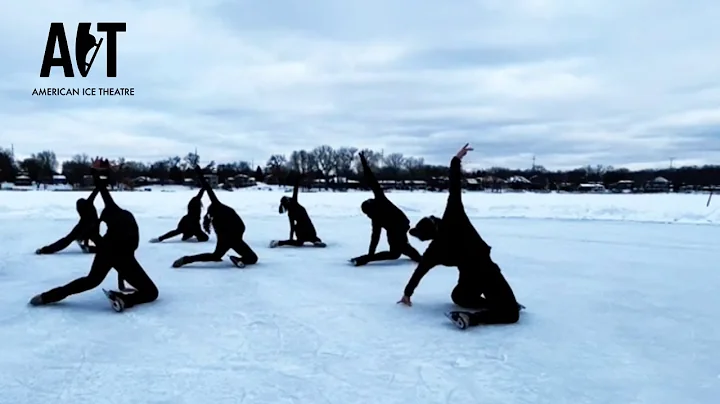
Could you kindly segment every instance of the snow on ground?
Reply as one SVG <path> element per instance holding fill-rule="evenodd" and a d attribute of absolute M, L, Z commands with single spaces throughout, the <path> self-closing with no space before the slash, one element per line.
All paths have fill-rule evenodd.
<path fill-rule="evenodd" d="M 458 331 L 441 314 L 451 308 L 449 294 L 457 277 L 456 269 L 439 267 L 429 273 L 416 291 L 413 308 L 395 305 L 415 265 L 407 260 L 358 268 L 348 266 L 346 259 L 367 252 L 370 226 L 358 208 L 366 193 L 309 193 L 300 195 L 328 249 L 268 249 L 268 240 L 288 236 L 287 218 L 276 213 L 280 191 L 218 192 L 221 198 L 239 211 L 247 223 L 246 239 L 260 257 L 259 265 L 241 270 L 224 263 L 198 264 L 175 270 L 169 266 L 178 256 L 213 250 L 213 242 L 142 244 L 137 256 L 160 288 L 160 300 L 116 315 L 98 289 L 74 296 L 55 306 L 32 308 L 25 305 L 31 296 L 85 274 L 93 257 L 77 253 L 76 245 L 55 256 L 34 256 L 33 250 L 65 234 L 75 223 L 74 201 L 80 193 L 0 192 L 0 286 L 0 333 L 3 343 L 0 365 L 0 404 L 249 403 L 378 403 L 553 403 L 715 403 L 720 395 L 720 332 L 717 291 L 720 287 L 717 245 L 720 227 L 687 224 L 720 222 L 716 207 L 705 207 L 707 195 L 566 195 L 465 193 L 465 203 L 526 310 L 517 324 Z M 113 193 L 120 205 L 133 211 L 141 224 L 141 237 L 146 240 L 173 228 L 193 192 L 161 192 Z M 414 222 L 425 214 L 441 214 L 446 196 L 440 193 L 390 193 Z M 115 287 L 112 274 L 102 286 Z"/>

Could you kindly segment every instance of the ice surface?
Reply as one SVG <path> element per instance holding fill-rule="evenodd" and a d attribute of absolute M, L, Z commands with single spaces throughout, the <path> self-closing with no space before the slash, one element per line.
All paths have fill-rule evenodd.
<path fill-rule="evenodd" d="M 465 193 L 464 202 L 520 300 L 527 307 L 518 324 L 457 331 L 441 313 L 451 308 L 449 294 L 457 277 L 456 269 L 439 267 L 429 273 L 416 291 L 413 308 L 395 305 L 414 267 L 409 261 L 354 268 L 346 260 L 367 251 L 370 226 L 357 207 L 368 193 L 313 193 L 300 195 L 328 249 L 267 248 L 268 241 L 289 235 L 287 217 L 276 214 L 280 191 L 219 192 L 247 221 L 246 239 L 260 257 L 259 265 L 239 270 L 227 262 L 172 269 L 171 262 L 182 255 L 213 250 L 214 244 L 169 242 L 141 245 L 137 257 L 161 289 L 159 301 L 118 314 L 112 311 L 100 289 L 71 297 L 56 306 L 32 308 L 25 305 L 33 295 L 86 274 L 92 259 L 73 246 L 54 256 L 34 256 L 33 250 L 67 233 L 75 222 L 74 201 L 83 194 L 55 192 L 0 192 L 0 337 L 0 404 L 300 403 L 317 404 L 454 403 L 460 404 L 565 403 L 716 403 L 720 394 L 720 353 L 718 244 L 720 227 L 683 224 L 720 222 L 717 208 L 704 206 L 708 195 L 561 195 Z M 113 193 L 118 203 L 136 213 L 144 241 L 174 228 L 193 192 Z M 395 192 L 389 195 L 415 221 L 424 215 L 442 213 L 445 194 Z M 116 287 L 113 274 L 102 287 Z M 421 251 L 425 245 L 412 241 Z"/>

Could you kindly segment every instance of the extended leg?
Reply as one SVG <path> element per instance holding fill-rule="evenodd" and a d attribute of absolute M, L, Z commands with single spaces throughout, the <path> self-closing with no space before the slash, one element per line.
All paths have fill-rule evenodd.
<path fill-rule="evenodd" d="M 37 254 L 53 254 L 63 250 L 69 246 L 74 241 L 71 237 L 67 236 L 62 238 L 47 246 L 45 246 L 37 250 Z"/>
<path fill-rule="evenodd" d="M 422 256 L 408 241 L 403 248 L 403 254 L 411 259 L 416 262 L 420 262 L 422 258 Z"/>
<path fill-rule="evenodd" d="M 127 293 L 121 293 L 121 297 L 124 303 L 124 307 L 127 308 L 140 304 L 148 303 L 154 301 L 158 298 L 159 292 L 156 286 L 134 256 L 130 255 L 119 259 L 115 267 L 119 274 L 123 277 L 125 281 L 132 285 L 135 290 Z"/>
<path fill-rule="evenodd" d="M 78 294 L 94 288 L 100 285 L 112 268 L 113 262 L 113 257 L 102 253 L 96 254 L 89 272 L 86 276 L 77 279 L 63 286 L 52 289 L 40 295 L 41 299 L 40 304 L 45 304 L 54 303 L 62 300 L 71 295 Z"/>
<path fill-rule="evenodd" d="M 156 239 L 160 242 L 177 236 L 181 234 L 182 234 L 182 232 L 179 228 L 168 232 L 164 234 Z"/>
<path fill-rule="evenodd" d="M 210 253 L 203 253 L 195 255 L 182 257 L 173 263 L 173 267 L 180 267 L 191 263 L 200 262 L 218 262 L 222 261 L 223 257 L 230 249 L 230 244 L 223 240 L 218 240 L 216 247 L 214 252 Z"/>
<path fill-rule="evenodd" d="M 276 245 L 279 246 L 289 246 L 300 247 L 304 245 L 305 241 L 297 240 L 279 240 Z"/>

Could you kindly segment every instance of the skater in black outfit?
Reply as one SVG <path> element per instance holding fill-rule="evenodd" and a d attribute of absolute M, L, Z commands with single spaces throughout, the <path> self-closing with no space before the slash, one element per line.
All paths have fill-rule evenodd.
<path fill-rule="evenodd" d="M 105 206 L 99 219 L 107 224 L 107 230 L 104 236 L 98 236 L 94 241 L 97 247 L 97 251 L 88 275 L 77 279 L 63 286 L 55 288 L 32 298 L 30 304 L 36 306 L 49 304 L 61 301 L 71 295 L 78 294 L 97 287 L 103 282 L 110 270 L 114 268 L 118 275 L 118 286 L 121 291 L 110 291 L 108 297 L 112 300 L 114 309 L 118 311 L 140 304 L 152 302 L 158 298 L 158 290 L 156 286 L 136 259 L 135 252 L 139 244 L 139 232 L 137 223 L 132 213 L 119 207 L 113 200 L 104 181 L 100 179 L 96 169 L 93 173 L 96 188 L 102 196 Z M 123 293 L 125 280 L 134 288 L 129 293 Z"/>
<path fill-rule="evenodd" d="M 410 306 L 412 303 L 410 298 L 421 280 L 429 270 L 438 265 L 457 267 L 459 272 L 458 282 L 451 295 L 453 302 L 463 308 L 478 311 L 472 312 L 452 312 L 448 315 L 461 328 L 483 324 L 510 324 L 518 321 L 521 307 L 518 303 L 511 288 L 502 274 L 497 264 L 493 262 L 490 255 L 491 247 L 483 240 L 466 215 L 462 200 L 461 179 L 461 160 L 471 148 L 465 145 L 452 160 L 450 170 L 450 193 L 442 219 L 432 216 L 421 219 L 415 227 L 409 231 L 411 235 L 423 241 L 432 240 L 406 287 L 402 299 L 398 302 Z"/>
<path fill-rule="evenodd" d="M 410 228 L 410 221 L 404 213 L 387 198 L 370 168 L 364 154 L 360 153 L 361 162 L 363 167 L 364 177 L 374 193 L 374 197 L 363 202 L 361 206 L 362 211 L 372 220 L 372 234 L 368 254 L 350 259 L 351 263 L 357 266 L 365 265 L 371 262 L 399 259 L 402 254 L 419 263 L 421 256 L 418 251 L 409 243 L 407 233 Z M 386 229 L 389 251 L 375 253 L 382 229 Z"/>
<path fill-rule="evenodd" d="M 300 247 L 307 243 L 312 243 L 313 246 L 322 248 L 327 246 L 317 236 L 316 230 L 306 210 L 298 201 L 298 193 L 300 182 L 300 176 L 298 173 L 294 185 L 292 198 L 282 197 L 280 201 L 279 210 L 280 215 L 287 212 L 290 225 L 290 235 L 288 240 L 273 240 L 270 245 L 271 248 L 282 246 L 291 246 Z M 293 239 L 294 235 L 298 238 Z"/>
<path fill-rule="evenodd" d="M 210 233 L 210 224 L 215 231 L 217 239 L 216 247 L 214 252 L 181 257 L 172 264 L 176 268 L 195 262 L 220 262 L 225 254 L 231 249 L 238 253 L 240 257 L 234 256 L 229 257 L 233 264 L 240 267 L 257 263 L 258 257 L 243 239 L 245 224 L 235 210 L 228 206 L 221 203 L 212 189 L 205 179 L 199 166 L 194 167 L 202 185 L 211 201 L 202 224 L 206 231 Z"/>
<path fill-rule="evenodd" d="M 150 240 L 151 243 L 158 243 L 182 234 L 182 241 L 188 241 L 194 236 L 198 242 L 205 242 L 209 240 L 209 236 L 201 229 L 202 197 L 205 189 L 201 187 L 199 193 L 189 201 L 187 208 L 187 214 L 181 218 L 176 229 L 172 230 L 161 236 Z"/>
<path fill-rule="evenodd" d="M 69 246 L 75 240 L 85 253 L 94 253 L 96 249 L 95 246 L 90 245 L 89 240 L 99 233 L 99 220 L 97 212 L 94 205 L 94 200 L 98 192 L 96 188 L 87 199 L 80 198 L 76 202 L 76 208 L 80 218 L 79 222 L 72 229 L 69 234 L 49 245 L 40 248 L 36 250 L 36 254 L 53 254 L 63 250 Z"/>

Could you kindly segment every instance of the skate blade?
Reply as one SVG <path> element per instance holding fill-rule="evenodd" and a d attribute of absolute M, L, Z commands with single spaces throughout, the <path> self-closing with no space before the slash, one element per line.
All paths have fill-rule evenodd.
<path fill-rule="evenodd" d="M 113 298 L 111 292 L 105 289 L 101 289 L 110 302 L 111 306 L 111 308 L 115 311 L 119 313 L 125 310 L 123 306 L 122 303 Z"/>

